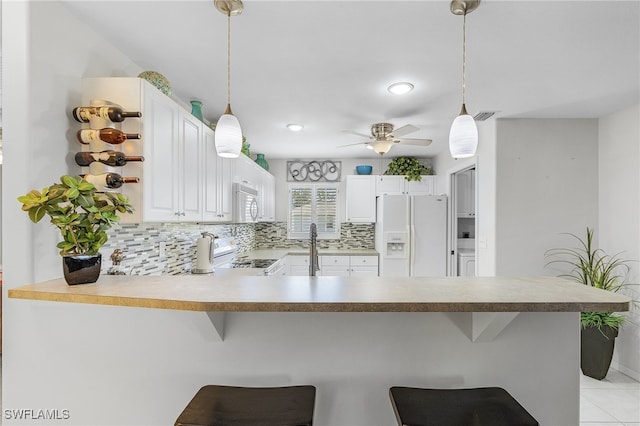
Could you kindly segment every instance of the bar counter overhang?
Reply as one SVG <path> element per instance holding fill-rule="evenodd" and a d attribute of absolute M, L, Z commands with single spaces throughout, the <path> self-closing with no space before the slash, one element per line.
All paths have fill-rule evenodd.
<path fill-rule="evenodd" d="M 100 319 L 134 308 L 136 317 L 153 317 L 156 311 L 135 308 L 154 308 L 170 314 L 185 330 L 185 335 L 175 336 L 176 344 L 187 345 L 175 369 L 155 373 L 171 379 L 161 409 L 152 409 L 158 402 L 149 401 L 150 407 L 129 407 L 127 419 L 109 412 L 105 421 L 124 424 L 171 424 L 195 390 L 205 384 L 272 386 L 309 383 L 318 387 L 315 422 L 319 426 L 394 425 L 394 418 L 387 392 L 390 386 L 440 387 L 445 388 L 503 386 L 543 425 L 570 425 L 579 423 L 579 311 L 627 311 L 631 300 L 625 296 L 595 289 L 555 277 L 458 277 L 453 278 L 257 277 L 227 269 L 205 277 L 196 275 L 135 277 L 101 276 L 97 284 L 69 286 L 61 279 L 9 289 L 9 298 L 32 300 L 35 309 L 46 301 L 65 302 L 65 309 L 73 309 L 74 304 L 111 305 L 93 308 Z M 80 424 L 92 420 L 81 415 L 73 420 Z M 101 412 L 101 401 L 95 400 L 94 412 Z M 64 352 L 64 345 L 47 349 Z M 108 360 L 95 359 L 96 368 Z M 124 329 L 118 331 L 128 340 Z"/>

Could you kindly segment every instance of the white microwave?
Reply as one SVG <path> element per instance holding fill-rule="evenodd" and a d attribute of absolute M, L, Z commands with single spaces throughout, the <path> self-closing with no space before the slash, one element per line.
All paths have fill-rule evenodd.
<path fill-rule="evenodd" d="M 258 194 L 257 190 L 249 186 L 239 183 L 233 183 L 233 221 L 236 223 L 252 223 L 257 222 L 258 216 L 258 203 L 257 198 Z"/>

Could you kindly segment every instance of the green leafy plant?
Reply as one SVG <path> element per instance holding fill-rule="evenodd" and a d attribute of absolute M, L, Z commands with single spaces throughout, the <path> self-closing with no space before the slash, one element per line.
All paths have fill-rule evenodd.
<path fill-rule="evenodd" d="M 107 241 L 108 237 L 105 231 L 119 221 L 118 213 L 132 213 L 133 209 L 125 195 L 110 192 L 98 193 L 94 185 L 76 176 L 65 175 L 60 178 L 60 182 L 44 188 L 40 191 L 32 190 L 25 195 L 18 197 L 18 201 L 23 203 L 22 210 L 27 212 L 32 222 L 37 223 L 47 214 L 50 218 L 50 222 L 60 230 L 63 240 L 57 244 L 61 255 L 72 254 L 97 254 L 101 246 Z"/>
<path fill-rule="evenodd" d="M 621 258 L 621 253 L 609 255 L 599 248 L 595 248 L 593 243 L 594 231 L 588 227 L 585 241 L 572 233 L 565 234 L 574 238 L 580 245 L 576 248 L 556 248 L 545 251 L 545 257 L 554 259 L 547 262 L 546 266 L 556 264 L 567 265 L 571 268 L 569 273 L 560 275 L 582 284 L 609 291 L 616 292 L 628 285 L 623 281 L 630 269 L 629 261 Z M 583 328 L 590 327 L 596 327 L 600 329 L 604 326 L 610 326 L 616 329 L 624 322 L 625 317 L 619 314 L 608 312 L 581 312 L 581 323 Z"/>
<path fill-rule="evenodd" d="M 429 175 L 433 174 L 432 169 L 423 165 L 414 157 L 397 157 L 392 160 L 384 174 L 387 175 L 405 175 L 405 179 L 409 181 L 421 181 L 421 175 Z"/>

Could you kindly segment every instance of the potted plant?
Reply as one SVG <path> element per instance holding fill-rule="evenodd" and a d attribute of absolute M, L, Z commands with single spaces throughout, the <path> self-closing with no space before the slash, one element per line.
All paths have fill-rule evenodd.
<path fill-rule="evenodd" d="M 573 234 L 568 234 L 579 242 L 579 248 L 557 248 L 548 250 L 544 256 L 548 258 L 554 258 L 546 264 L 562 264 L 567 265 L 571 268 L 569 273 L 561 275 L 582 284 L 610 291 L 616 292 L 628 285 L 623 282 L 629 270 L 628 261 L 620 258 L 620 253 L 613 255 L 606 254 L 602 249 L 594 247 L 593 240 L 594 230 L 587 227 L 586 241 Z M 600 380 L 606 376 L 613 356 L 615 338 L 618 334 L 618 330 L 626 318 L 620 314 L 609 312 L 581 312 L 581 371 L 587 376 Z"/>
<path fill-rule="evenodd" d="M 63 258 L 63 267 L 65 279 L 69 285 L 97 282 L 100 273 L 101 257 L 99 250 L 108 238 L 105 231 L 119 221 L 118 213 L 133 213 L 133 208 L 122 194 L 109 192 L 98 193 L 94 185 L 76 176 L 65 175 L 60 178 L 60 182 L 44 188 L 40 191 L 32 190 L 17 199 L 23 204 L 21 209 L 28 213 L 30 219 L 36 224 L 47 214 L 50 218 L 50 222 L 61 231 L 62 239 L 57 245 Z"/>
<path fill-rule="evenodd" d="M 384 174 L 385 175 L 405 175 L 405 179 L 408 181 L 421 181 L 421 175 L 429 175 L 433 174 L 432 169 L 421 164 L 419 162 L 415 157 L 397 157 L 392 160 Z"/>

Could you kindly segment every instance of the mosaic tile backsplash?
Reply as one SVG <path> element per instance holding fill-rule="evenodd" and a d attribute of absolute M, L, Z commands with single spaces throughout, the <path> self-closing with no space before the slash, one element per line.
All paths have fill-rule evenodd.
<path fill-rule="evenodd" d="M 159 275 L 163 274 L 174 275 L 189 273 L 195 261 L 197 240 L 204 231 L 223 237 L 234 236 L 240 253 L 257 249 L 280 248 L 308 248 L 309 240 L 287 240 L 287 222 L 276 222 L 274 223 L 242 224 L 227 224 L 221 225 L 181 223 L 150 223 L 117 225 L 108 230 L 109 239 L 100 251 L 103 257 L 101 273 L 106 274 L 112 265 L 110 255 L 116 249 L 120 249 L 125 257 L 120 266 L 120 270 L 128 275 Z M 374 224 L 361 224 L 341 223 L 341 238 L 337 240 L 318 240 L 318 247 L 339 249 L 358 248 L 374 249 Z M 163 242 L 165 246 L 164 256 L 160 256 L 160 246 Z"/>

